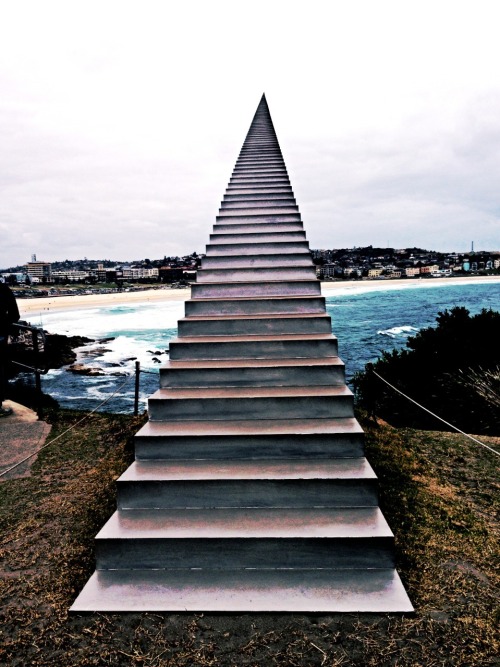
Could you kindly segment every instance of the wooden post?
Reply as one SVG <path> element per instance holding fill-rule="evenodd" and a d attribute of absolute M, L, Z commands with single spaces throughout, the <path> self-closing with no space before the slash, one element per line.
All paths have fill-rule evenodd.
<path fill-rule="evenodd" d="M 140 362 L 136 360 L 135 365 L 135 385 L 134 408 L 134 416 L 138 416 L 139 400 L 140 374 Z"/>

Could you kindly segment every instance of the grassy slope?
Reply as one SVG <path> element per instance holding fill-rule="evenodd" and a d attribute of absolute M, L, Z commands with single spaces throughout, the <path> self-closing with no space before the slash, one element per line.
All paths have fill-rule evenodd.
<path fill-rule="evenodd" d="M 176 667 L 194 665 L 276 665 L 443 666 L 495 666 L 499 647 L 494 628 L 499 618 L 494 557 L 498 552 L 498 526 L 493 519 L 498 508 L 497 457 L 457 435 L 394 429 L 382 424 L 375 427 L 365 424 L 368 431 L 367 454 L 381 480 L 381 506 L 397 537 L 399 568 L 416 609 L 415 616 L 333 615 L 239 615 L 101 614 L 69 617 L 67 609 L 93 569 L 92 538 L 113 510 L 115 498 L 114 481 L 132 458 L 131 436 L 138 428 L 139 420 L 117 415 L 96 415 L 42 453 L 33 468 L 32 477 L 0 483 L 1 568 L 0 665 L 44 666 L 139 665 Z M 54 413 L 52 438 L 76 418 L 69 412 Z M 484 439 L 499 449 L 500 438 Z"/>

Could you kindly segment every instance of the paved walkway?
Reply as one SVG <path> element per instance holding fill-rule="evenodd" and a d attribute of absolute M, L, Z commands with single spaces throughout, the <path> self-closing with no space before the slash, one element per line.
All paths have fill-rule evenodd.
<path fill-rule="evenodd" d="M 13 414 L 8 417 L 0 418 L 0 473 L 40 448 L 45 442 L 51 430 L 51 425 L 39 420 L 37 415 L 34 411 L 19 404 L 7 400 L 3 402 L 3 407 L 9 407 L 13 409 Z M 30 476 L 31 467 L 36 458 L 35 456 L 0 478 L 0 483 L 6 480 Z"/>

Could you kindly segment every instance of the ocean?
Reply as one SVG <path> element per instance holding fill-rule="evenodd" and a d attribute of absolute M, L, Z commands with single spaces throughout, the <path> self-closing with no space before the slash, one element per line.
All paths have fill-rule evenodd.
<path fill-rule="evenodd" d="M 159 388 L 158 368 L 168 357 L 169 340 L 177 335 L 177 319 L 184 317 L 184 304 L 180 301 L 161 302 L 61 311 L 30 318 L 33 325 L 41 326 L 50 333 L 87 336 L 97 341 L 78 350 L 78 361 L 90 366 L 102 368 L 104 375 L 91 377 L 73 374 L 64 369 L 52 370 L 42 378 L 42 388 L 59 402 L 62 407 L 90 411 L 109 398 L 99 409 L 110 412 L 131 413 L 133 409 L 135 358 L 140 361 L 142 371 L 140 382 L 140 410 L 146 409 L 147 397 Z M 329 285 L 327 295 L 327 310 L 332 318 L 332 330 L 339 340 L 339 355 L 346 364 L 346 375 L 348 384 L 355 373 L 363 369 L 366 363 L 377 359 L 383 351 L 403 347 L 408 337 L 415 334 L 419 329 L 434 325 L 439 312 L 458 306 L 465 306 L 473 315 L 484 309 L 500 310 L 500 281 L 482 283 L 478 282 L 457 281 L 451 280 L 446 283 L 434 283 L 430 280 L 410 281 L 406 284 L 393 284 L 384 282 L 351 284 L 349 289 Z"/>

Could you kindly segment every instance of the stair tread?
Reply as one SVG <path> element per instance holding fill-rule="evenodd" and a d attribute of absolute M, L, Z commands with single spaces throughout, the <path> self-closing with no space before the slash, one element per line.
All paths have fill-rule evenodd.
<path fill-rule="evenodd" d="M 215 360 L 170 360 L 163 363 L 160 369 L 200 369 L 227 368 L 275 368 L 300 366 L 305 367 L 326 365 L 343 367 L 345 365 L 339 357 L 323 357 L 319 358 L 307 357 L 302 357 L 298 358 L 286 358 L 266 359 L 262 358 L 227 360 L 229 359 Z"/>
<path fill-rule="evenodd" d="M 365 613 L 393 613 L 412 612 L 413 608 L 395 569 L 349 570 L 242 570 L 120 570 L 95 572 L 71 608 L 72 612 L 100 611 L 105 612 L 127 611 L 134 612 L 228 612 Z"/>
<path fill-rule="evenodd" d="M 362 435 L 363 431 L 358 421 L 352 416 L 332 419 L 307 419 L 301 418 L 292 420 L 286 419 L 237 420 L 219 421 L 206 420 L 194 421 L 187 420 L 174 422 L 153 422 L 149 421 L 137 432 L 136 437 L 157 437 L 222 436 L 297 435 L 321 434 Z"/>
<path fill-rule="evenodd" d="M 223 303 L 237 301 L 272 301 L 289 299 L 307 301 L 313 299 L 319 299 L 324 300 L 326 297 L 319 295 L 277 295 L 271 296 L 267 295 L 257 296 L 221 296 L 215 300 Z M 193 297 L 187 301 L 214 303 L 215 299 L 204 297 L 193 298 Z"/>
<path fill-rule="evenodd" d="M 260 286 L 264 284 L 280 285 L 296 284 L 294 283 L 303 284 L 312 283 L 316 284 L 320 282 L 318 278 L 314 277 L 299 277 L 295 278 L 279 279 L 267 278 L 264 280 L 237 280 L 229 282 L 232 288 L 239 285 L 243 286 L 252 285 Z M 203 285 L 203 287 L 208 286 L 213 286 L 215 285 L 224 287 L 228 284 L 226 281 L 216 280 L 211 281 L 206 281 L 198 283 L 193 283 L 193 286 Z"/>
<path fill-rule="evenodd" d="M 177 320 L 180 322 L 209 321 L 258 320 L 266 321 L 270 319 L 282 320 L 285 319 L 299 319 L 303 320 L 314 319 L 321 319 L 326 320 L 332 317 L 325 312 L 317 313 L 302 313 L 274 313 L 264 314 L 260 313 L 252 314 L 241 314 L 233 315 L 229 314 L 211 315 L 191 315 Z"/>
<path fill-rule="evenodd" d="M 323 397 L 327 396 L 334 397 L 352 397 L 352 391 L 345 385 L 307 385 L 302 387 L 294 386 L 232 387 L 207 387 L 193 388 L 175 387 L 158 389 L 148 398 L 152 401 L 194 399 L 229 399 L 266 398 Z"/>
<path fill-rule="evenodd" d="M 341 480 L 364 479 L 376 479 L 376 475 L 367 460 L 363 458 L 328 459 L 312 461 L 306 459 L 276 460 L 261 460 L 257 461 L 243 460 L 228 461 L 210 460 L 160 461 L 156 460 L 134 461 L 128 469 L 119 477 L 119 482 L 157 481 L 234 480 L 250 479 L 255 480 L 317 480 L 334 479 Z"/>
<path fill-rule="evenodd" d="M 212 343 L 255 342 L 259 341 L 268 342 L 285 342 L 290 340 L 295 341 L 303 341 L 332 340 L 337 341 L 336 337 L 329 333 L 315 333 L 311 334 L 268 334 L 241 335 L 225 336 L 188 336 L 180 338 L 172 338 L 170 344 L 186 344 L 193 343 L 200 344 Z"/>
<path fill-rule="evenodd" d="M 378 507 L 343 508 L 210 508 L 176 509 L 137 509 L 117 510 L 96 536 L 96 540 L 167 539 L 185 538 L 190 539 L 256 539 L 331 538 L 336 539 L 393 538 L 393 534 Z"/>

